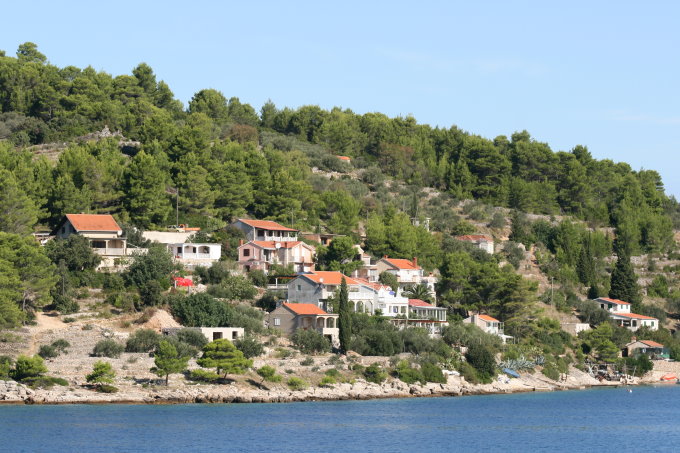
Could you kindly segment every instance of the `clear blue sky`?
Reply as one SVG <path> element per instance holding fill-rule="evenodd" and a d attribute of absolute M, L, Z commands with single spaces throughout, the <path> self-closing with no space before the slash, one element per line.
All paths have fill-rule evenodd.
<path fill-rule="evenodd" d="M 54 65 L 88 66 L 117 75 L 130 72 L 139 62 L 147 62 L 185 104 L 201 88 L 215 88 L 258 109 L 270 97 L 278 107 L 317 104 L 326 109 L 337 105 L 361 113 L 377 111 L 393 116 L 412 114 L 422 124 L 453 126 L 490 138 L 525 129 L 537 140 L 549 143 L 553 150 L 569 150 L 578 144 L 586 145 L 595 157 L 629 162 L 634 169 L 655 169 L 661 173 L 668 192 L 680 198 L 680 159 L 675 158 L 680 147 L 680 2 L 571 1 L 563 8 L 544 1 L 444 1 L 438 2 L 362 1 L 246 2 L 168 1 L 64 2 L 24 0 L 3 5 L 0 47 L 12 55 L 21 42 L 33 41 Z"/>

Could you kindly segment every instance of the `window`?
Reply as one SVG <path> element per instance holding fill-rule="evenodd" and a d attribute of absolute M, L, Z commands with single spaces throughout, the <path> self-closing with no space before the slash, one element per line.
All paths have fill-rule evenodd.
<path fill-rule="evenodd" d="M 280 326 L 280 318 L 274 318 L 274 326 Z"/>
<path fill-rule="evenodd" d="M 301 286 L 299 283 L 297 286 L 296 284 L 297 290 L 297 291 L 301 291 Z"/>
<path fill-rule="evenodd" d="M 243 256 L 245 257 L 249 257 L 250 255 L 250 249 L 244 249 L 243 252 Z"/>

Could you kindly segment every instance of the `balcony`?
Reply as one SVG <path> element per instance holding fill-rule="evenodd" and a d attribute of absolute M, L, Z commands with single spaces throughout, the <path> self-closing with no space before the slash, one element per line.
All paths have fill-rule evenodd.
<path fill-rule="evenodd" d="M 124 248 L 93 248 L 93 250 L 96 254 L 104 256 L 122 256 L 126 255 L 125 250 Z"/>

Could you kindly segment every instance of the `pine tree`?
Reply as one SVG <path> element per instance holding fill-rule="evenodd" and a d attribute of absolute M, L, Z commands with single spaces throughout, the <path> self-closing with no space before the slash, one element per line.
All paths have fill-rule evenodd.
<path fill-rule="evenodd" d="M 127 196 L 125 200 L 125 206 L 133 222 L 142 227 L 148 227 L 153 224 L 162 225 L 166 219 L 171 210 L 170 202 L 165 193 L 166 176 L 159 167 L 154 157 L 141 150 L 132 160 L 127 170 L 125 189 Z"/>
<path fill-rule="evenodd" d="M 618 257 L 615 267 L 611 275 L 611 281 L 609 297 L 625 301 L 630 302 L 634 311 L 638 309 L 641 302 L 639 287 L 637 283 L 637 277 L 634 271 L 628 255 L 622 252 Z"/>
<path fill-rule="evenodd" d="M 25 236 L 31 233 L 38 219 L 38 210 L 33 202 L 26 194 L 17 183 L 17 181 L 12 173 L 4 169 L 0 168 L 0 197 L 0 230 L 9 233 L 13 233 Z"/>
<path fill-rule="evenodd" d="M 164 340 L 160 342 L 157 350 L 154 355 L 154 359 L 155 367 L 151 370 L 161 377 L 165 377 L 165 385 L 168 386 L 168 380 L 170 374 L 180 373 L 186 370 L 189 357 L 183 357 L 179 355 L 175 347 L 167 341 Z"/>
<path fill-rule="evenodd" d="M 340 349 L 344 354 L 348 351 L 351 338 L 351 320 L 350 307 L 348 295 L 348 289 L 345 277 L 343 276 L 341 283 L 339 294 L 339 318 L 338 323 L 339 331 Z"/>

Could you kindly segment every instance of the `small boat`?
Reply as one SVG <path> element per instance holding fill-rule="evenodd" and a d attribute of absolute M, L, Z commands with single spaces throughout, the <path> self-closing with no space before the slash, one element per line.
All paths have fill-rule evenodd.
<path fill-rule="evenodd" d="M 678 377 L 673 373 L 669 373 L 662 376 L 661 376 L 660 380 L 662 381 L 666 381 L 666 382 L 675 380 L 676 382 L 678 379 Z"/>
<path fill-rule="evenodd" d="M 507 368 L 503 368 L 502 371 L 508 375 L 515 378 L 520 378 L 520 375 L 514 370 Z"/>

